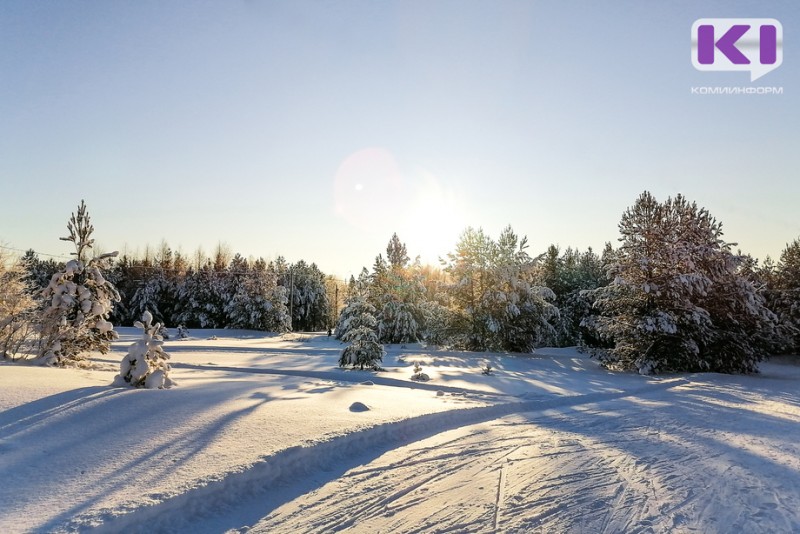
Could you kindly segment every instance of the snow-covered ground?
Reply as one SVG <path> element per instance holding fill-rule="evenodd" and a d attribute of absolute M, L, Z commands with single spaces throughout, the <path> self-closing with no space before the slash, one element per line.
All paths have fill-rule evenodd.
<path fill-rule="evenodd" d="M 169 390 L 136 390 L 110 387 L 117 365 L 138 331 L 121 328 L 122 338 L 109 354 L 94 359 L 108 370 L 63 370 L 0 363 L 0 532 L 224 532 L 228 531 L 285 532 L 617 532 L 800 532 L 800 365 L 790 359 L 765 363 L 759 376 L 681 375 L 656 378 L 606 372 L 587 356 L 570 349 L 543 349 L 529 356 L 433 351 L 418 347 L 389 347 L 382 372 L 339 370 L 336 365 L 342 344 L 319 334 L 275 336 L 243 331 L 192 331 L 193 339 L 167 341 L 177 387 Z M 410 381 L 416 361 L 432 379 L 427 384 Z M 490 376 L 480 373 L 487 362 L 494 370 Z"/>

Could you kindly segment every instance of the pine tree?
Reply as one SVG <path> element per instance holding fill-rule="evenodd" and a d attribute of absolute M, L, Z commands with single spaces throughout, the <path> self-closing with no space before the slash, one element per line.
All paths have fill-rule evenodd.
<path fill-rule="evenodd" d="M 450 291 L 456 314 L 453 321 L 451 342 L 457 347 L 468 350 L 496 350 L 522 352 L 531 352 L 535 346 L 548 342 L 554 335 L 552 324 L 558 318 L 558 310 L 551 302 L 555 296 L 549 288 L 536 285 L 534 281 L 536 262 L 526 252 L 528 238 L 519 239 L 511 228 L 506 227 L 496 243 L 480 229 L 468 228 L 462 235 L 453 253 L 449 254 L 445 270 L 451 277 Z"/>
<path fill-rule="evenodd" d="M 137 321 L 134 326 L 143 329 L 142 338 L 131 345 L 128 350 L 120 365 L 120 373 L 115 379 L 115 385 L 122 385 L 128 384 L 135 387 L 143 387 L 149 389 L 159 389 L 168 388 L 177 384 L 168 377 L 171 369 L 168 362 L 169 356 L 163 349 L 163 339 L 161 335 L 162 323 L 152 323 L 153 317 L 149 311 L 145 311 L 142 316 L 142 322 Z"/>
<path fill-rule="evenodd" d="M 371 368 L 376 368 L 384 353 L 382 346 L 378 342 L 377 331 L 377 322 L 374 315 L 375 311 L 374 307 L 361 298 L 355 297 L 348 307 L 353 311 L 348 323 L 348 327 L 341 340 L 351 344 L 343 350 L 339 362 L 340 367 L 352 366 L 353 368 L 358 367 L 362 370 L 366 367 Z"/>
<path fill-rule="evenodd" d="M 286 305 L 287 299 L 287 293 L 285 289 L 277 284 L 277 274 L 269 268 L 263 259 L 258 259 L 252 266 L 237 254 L 231 265 L 232 277 L 231 296 L 225 306 L 225 310 L 228 317 L 227 327 L 279 332 L 286 332 L 289 328 L 289 317 Z"/>
<path fill-rule="evenodd" d="M 555 325 L 556 333 L 554 341 L 557 346 L 570 346 L 582 344 L 588 332 L 580 326 L 584 320 L 591 315 L 591 301 L 586 291 L 609 284 L 601 258 L 590 249 L 584 253 L 568 247 L 562 254 L 557 246 L 551 245 L 542 257 L 537 269 L 536 282 L 542 286 L 550 288 L 555 295 L 554 304 L 559 308 L 559 317 Z"/>
<path fill-rule="evenodd" d="M 64 270 L 53 275 L 49 284 L 42 294 L 48 305 L 43 316 L 43 342 L 42 356 L 47 364 L 64 365 L 81 361 L 90 351 L 108 352 L 112 340 L 116 339 L 117 335 L 108 319 L 114 304 L 120 300 L 120 296 L 113 284 L 105 279 L 102 271 L 106 259 L 117 256 L 116 252 L 101 255 L 90 259 L 89 254 L 95 241 L 91 237 L 94 230 L 85 204 L 82 200 L 77 213 L 73 213 L 67 225 L 69 236 L 60 239 L 74 243 L 75 249 L 74 258 L 67 263 Z"/>
<path fill-rule="evenodd" d="M 779 262 L 769 274 L 768 281 L 768 299 L 770 307 L 778 316 L 779 330 L 779 342 L 776 350 L 783 353 L 800 354 L 800 239 L 796 239 L 783 250 Z M 771 269 L 767 266 L 763 271 Z"/>
<path fill-rule="evenodd" d="M 646 191 L 624 214 L 620 223 L 621 244 L 610 270 L 613 280 L 612 284 L 594 291 L 595 305 L 599 313 L 595 320 L 599 333 L 614 343 L 601 359 L 610 368 L 634 369 L 644 374 L 680 371 L 752 372 L 757 371 L 757 362 L 764 357 L 753 337 L 771 328 L 774 317 L 764 305 L 763 295 L 738 269 L 744 259 L 731 253 L 730 246 L 722 240 L 721 226 L 707 211 L 679 195 L 661 204 Z"/>
<path fill-rule="evenodd" d="M 378 335 L 380 343 L 411 343 L 420 340 L 424 317 L 421 307 L 423 300 L 424 287 L 421 282 L 418 263 L 410 267 L 405 244 L 400 242 L 396 232 L 387 245 L 388 264 L 381 255 L 377 256 L 370 279 L 368 294 L 370 302 L 378 310 L 376 318 L 378 322 Z"/>
<path fill-rule="evenodd" d="M 344 307 L 338 319 L 337 325 L 335 329 L 335 338 L 342 340 L 355 323 L 354 320 L 356 316 L 360 314 L 367 305 L 372 309 L 374 315 L 374 308 L 367 301 L 365 296 L 356 294 L 346 299 Z"/>
<path fill-rule="evenodd" d="M 224 328 L 227 322 L 225 309 L 226 301 L 226 272 L 215 270 L 214 265 L 210 262 L 203 265 L 199 271 L 190 271 L 179 286 L 177 290 L 179 305 L 176 321 L 192 328 Z"/>
<path fill-rule="evenodd" d="M 405 243 L 402 243 L 395 232 L 393 234 L 387 247 L 387 259 L 390 267 L 395 269 L 408 267 L 409 259 Z"/>

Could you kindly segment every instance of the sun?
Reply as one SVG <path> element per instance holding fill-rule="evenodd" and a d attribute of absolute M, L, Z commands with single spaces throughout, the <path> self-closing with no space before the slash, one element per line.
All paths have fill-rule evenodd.
<path fill-rule="evenodd" d="M 445 257 L 447 253 L 452 251 L 466 223 L 462 203 L 456 192 L 445 187 L 436 177 L 426 172 L 419 181 L 415 196 L 408 211 L 401 239 L 407 244 L 409 255 L 412 259 L 419 255 L 423 264 L 439 265 L 439 257 Z"/>

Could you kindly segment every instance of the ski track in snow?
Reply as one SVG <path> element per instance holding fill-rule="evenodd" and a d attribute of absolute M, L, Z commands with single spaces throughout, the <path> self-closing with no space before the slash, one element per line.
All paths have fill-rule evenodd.
<path fill-rule="evenodd" d="M 395 448 L 464 426 L 493 420 L 512 414 L 593 404 L 675 387 L 686 382 L 682 379 L 672 379 L 626 392 L 595 393 L 501 404 L 436 413 L 379 425 L 306 447 L 293 447 L 257 463 L 245 471 L 234 473 L 154 505 L 126 511 L 126 515 L 79 517 L 66 526 L 69 531 L 102 520 L 97 532 L 150 532 L 156 524 L 159 531 L 217 532 L 241 527 L 245 517 L 256 521 L 265 514 L 257 499 L 268 499 L 276 487 L 289 481 L 306 478 L 320 471 L 335 475 L 338 466 L 347 465 L 350 455 L 374 456 L 377 451 L 385 453 Z M 364 507 L 342 506 L 342 516 L 338 522 L 321 526 L 311 526 L 311 530 L 332 531 L 350 528 L 363 517 L 369 517 L 416 489 L 411 487 L 382 496 L 371 488 L 359 490 L 359 494 L 369 493 L 371 499 L 380 497 L 379 503 Z M 448 461 L 447 473 L 459 473 L 474 460 L 473 455 L 458 456 L 457 451 Z M 336 516 L 327 503 L 321 507 L 321 514 L 330 520 Z M 443 477 L 442 473 L 433 473 L 430 480 L 414 481 L 410 484 L 420 486 Z M 453 531 L 460 531 L 468 525 L 460 521 Z M 489 526 L 494 515 L 493 509 L 488 509 Z M 293 519 L 285 528 L 288 532 L 296 524 Z M 504 456 L 508 454 L 503 447 L 497 454 Z M 385 486 L 389 490 L 396 487 L 393 482 Z M 272 526 L 261 532 L 276 531 Z M 497 481 L 491 487 L 497 489 Z"/>
<path fill-rule="evenodd" d="M 763 413 L 728 421 L 732 432 L 709 431 L 705 417 L 718 417 L 724 414 L 681 400 L 692 384 L 676 387 L 674 383 L 635 394 L 603 399 L 583 399 L 558 409 L 523 412 L 453 430 L 394 449 L 275 509 L 249 531 L 256 533 L 331 532 L 353 527 L 357 532 L 574 532 L 578 533 L 729 532 L 799 532 L 800 450 L 794 445 L 794 459 L 789 466 L 759 454 L 764 440 L 747 429 Z M 660 413 L 654 404 L 640 402 L 655 398 L 661 403 L 686 403 L 685 410 Z M 742 463 L 726 462 L 725 455 L 735 450 Z"/>
<path fill-rule="evenodd" d="M 606 401 L 645 392 L 674 387 L 686 381 L 680 378 L 641 387 L 634 391 L 587 394 L 502 404 L 435 413 L 379 425 L 308 446 L 292 447 L 256 463 L 244 471 L 229 474 L 220 480 L 214 480 L 156 504 L 129 509 L 122 515 L 113 510 L 105 514 L 94 513 L 74 518 L 62 530 L 71 531 L 96 526 L 96 532 L 186 532 L 219 532 L 242 527 L 244 518 L 256 521 L 264 515 L 263 507 L 259 501 L 275 498 L 276 487 L 289 481 L 307 479 L 315 473 L 322 472 L 333 478 L 347 464 L 351 455 L 373 456 L 378 452 L 384 453 L 401 446 L 467 425 L 488 421 L 516 413 L 574 406 Z M 324 525 L 319 531 L 341 530 L 352 526 L 360 512 L 346 506 L 343 511 L 346 515 L 339 525 Z M 412 489 L 385 498 L 387 503 L 398 499 Z M 450 460 L 460 464 L 471 460 L 454 457 Z M 277 494 L 290 494 L 279 488 Z M 327 515 L 333 512 L 322 510 Z"/>
<path fill-rule="evenodd" d="M 0 532 L 25 532 L 13 525 L 36 524 L 35 532 L 241 532 L 268 533 L 329 532 L 574 532 L 578 533 L 735 532 L 800 532 L 800 409 L 797 367 L 777 367 L 761 378 L 706 375 L 653 379 L 599 372 L 586 365 L 587 359 L 560 349 L 546 349 L 542 359 L 489 355 L 499 375 L 488 379 L 468 370 L 486 355 L 404 351 L 403 355 L 439 370 L 442 379 L 428 385 L 371 373 L 365 386 L 365 374 L 331 369 L 339 344 L 317 337 L 290 348 L 270 349 L 256 336 L 224 348 L 222 340 L 174 347 L 189 360 L 173 363 L 188 381 L 174 391 L 146 392 L 105 388 L 106 378 L 88 373 L 81 386 L 54 393 L 26 393 L 32 401 L 0 398 L 8 409 L 0 413 L 0 471 L 12 485 L 0 490 L 0 501 L 10 499 L 0 511 Z M 436 406 L 401 407 L 404 418 L 380 410 L 361 424 L 349 419 L 323 426 L 300 419 L 300 428 L 281 426 L 276 438 L 235 434 L 309 407 L 324 417 L 360 398 L 392 402 L 430 402 L 419 396 L 434 390 L 444 392 Z M 35 506 L 42 517 L 32 524 L 24 519 L 26 506 Z M 124 498 L 132 476 L 140 493 Z M 144 424 L 144 430 L 126 433 L 126 425 Z M 114 446 L 89 458 L 89 448 Z M 172 423 L 148 427 L 148 417 Z M 304 352 L 314 353 L 320 360 L 300 359 Z M 41 466 L 55 458 L 54 473 Z M 116 436 L 83 443 L 88 436 Z M 13 458 L 34 463 L 14 467 Z M 13 488 L 24 479 L 29 491 Z M 67 371 L 41 370 L 48 377 Z M 116 409 L 123 419 L 102 414 Z M 4 512 L 13 523 L 3 529 Z M 65 463 L 62 455 L 81 453 Z M 251 450 L 230 450 L 231 443 Z M 212 469 L 198 467 L 213 459 Z"/>

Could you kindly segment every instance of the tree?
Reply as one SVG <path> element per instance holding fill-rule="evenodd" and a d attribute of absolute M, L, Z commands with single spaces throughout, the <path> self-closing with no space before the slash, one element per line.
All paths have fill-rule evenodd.
<path fill-rule="evenodd" d="M 47 304 L 43 317 L 43 345 L 42 356 L 47 364 L 62 365 L 79 362 L 91 351 L 108 352 L 111 341 L 118 338 L 109 319 L 114 303 L 120 301 L 120 296 L 113 284 L 104 278 L 102 270 L 106 259 L 117 256 L 116 251 L 89 259 L 89 254 L 95 241 L 91 237 L 94 231 L 86 206 L 82 199 L 76 214 L 72 214 L 67 226 L 70 235 L 60 239 L 74 243 L 75 252 L 71 253 L 75 258 L 67 262 L 64 270 L 54 274 L 42 294 Z"/>
<path fill-rule="evenodd" d="M 800 354 L 800 239 L 795 239 L 791 244 L 787 244 L 781 255 L 779 262 L 773 269 L 769 263 L 761 270 L 762 278 L 766 278 L 769 289 L 767 295 L 770 308 L 777 314 L 779 326 L 779 341 L 777 351 L 787 353 Z"/>
<path fill-rule="evenodd" d="M 19 355 L 29 353 L 31 349 L 30 345 L 34 332 L 34 315 L 36 307 L 36 303 L 29 291 L 29 287 L 24 266 L 21 262 L 13 260 L 4 250 L 0 249 L 0 358 L 5 359 L 16 359 Z"/>
<path fill-rule="evenodd" d="M 387 259 L 391 268 L 395 269 L 408 267 L 409 259 L 407 253 L 407 249 L 405 244 L 401 242 L 396 233 L 393 234 L 387 246 Z"/>
<path fill-rule="evenodd" d="M 326 277 L 314 263 L 308 264 L 302 260 L 288 266 L 283 258 L 279 257 L 275 263 L 275 270 L 278 275 L 278 284 L 286 288 L 289 299 L 288 305 L 291 315 L 291 330 L 296 331 L 317 331 L 327 329 L 330 305 L 326 288 Z"/>
<path fill-rule="evenodd" d="M 467 228 L 457 244 L 455 252 L 449 254 L 445 269 L 450 277 L 449 289 L 456 314 L 452 329 L 451 342 L 457 347 L 469 350 L 496 350 L 522 352 L 531 352 L 535 347 L 553 338 L 554 332 L 551 322 L 558 317 L 558 309 L 550 303 L 556 297 L 550 289 L 534 284 L 534 269 L 537 262 L 527 254 L 527 237 L 519 238 L 510 227 L 506 227 L 496 242 L 479 229 Z"/>
<path fill-rule="evenodd" d="M 542 257 L 537 269 L 536 280 L 539 285 L 550 288 L 555 294 L 555 304 L 559 310 L 559 318 L 555 325 L 556 332 L 554 341 L 557 346 L 571 346 L 581 344 L 587 335 L 587 330 L 581 327 L 581 323 L 591 315 L 591 301 L 586 291 L 607 285 L 610 281 L 605 271 L 602 259 L 590 248 L 583 253 L 576 249 L 567 248 L 562 254 L 557 246 L 551 245 Z"/>
<path fill-rule="evenodd" d="M 169 356 L 163 349 L 163 339 L 161 333 L 162 323 L 152 323 L 153 317 L 149 311 L 144 311 L 141 322 L 137 321 L 134 326 L 143 329 L 142 338 L 132 344 L 120 365 L 120 373 L 115 378 L 115 385 L 128 385 L 150 389 L 159 389 L 168 388 L 176 384 L 169 378 L 170 366 L 168 362 Z"/>
<path fill-rule="evenodd" d="M 377 322 L 374 315 L 375 311 L 374 307 L 361 297 L 355 297 L 348 306 L 351 312 L 346 331 L 342 336 L 342 340 L 351 344 L 343 350 L 339 362 L 340 367 L 352 366 L 359 367 L 362 371 L 365 367 L 375 368 L 381 360 L 384 352 L 382 347 L 378 342 L 377 331 Z"/>
<path fill-rule="evenodd" d="M 251 265 L 237 254 L 231 264 L 230 296 L 224 307 L 228 318 L 227 326 L 233 328 L 252 329 L 265 331 L 284 332 L 289 331 L 289 316 L 287 306 L 287 290 L 277 284 L 277 274 L 269 267 L 263 259 L 258 259 Z"/>
<path fill-rule="evenodd" d="M 213 264 L 209 261 L 197 271 L 191 269 L 177 289 L 179 308 L 175 322 L 182 323 L 191 328 L 223 328 L 228 324 L 225 309 L 226 303 L 226 282 L 227 274 L 224 270 L 220 271 L 215 269 Z"/>
<path fill-rule="evenodd" d="M 601 361 L 610 368 L 633 369 L 645 374 L 679 371 L 755 372 L 763 355 L 753 339 L 774 327 L 774 315 L 765 307 L 762 294 L 739 270 L 743 257 L 732 254 L 730 244 L 723 242 L 721 226 L 707 211 L 679 195 L 661 204 L 647 191 L 623 215 L 619 226 L 621 245 L 609 270 L 614 282 L 593 292 L 598 315 L 595 320 L 599 334 L 613 341 L 613 347 L 601 355 Z"/>
<path fill-rule="evenodd" d="M 395 232 L 387 245 L 388 265 L 381 255 L 377 255 L 370 281 L 368 294 L 370 302 L 377 309 L 378 333 L 379 341 L 383 343 L 404 343 L 415 342 L 420 339 L 424 317 L 421 306 L 424 299 L 424 287 L 421 282 L 420 267 L 418 263 L 410 266 L 405 244 L 401 242 Z"/>
<path fill-rule="evenodd" d="M 52 277 L 56 272 L 63 271 L 64 267 L 64 262 L 57 262 L 53 259 L 41 260 L 32 249 L 25 252 L 20 263 L 25 272 L 25 279 L 29 292 L 33 295 L 39 295 L 43 289 L 47 287 Z"/>

